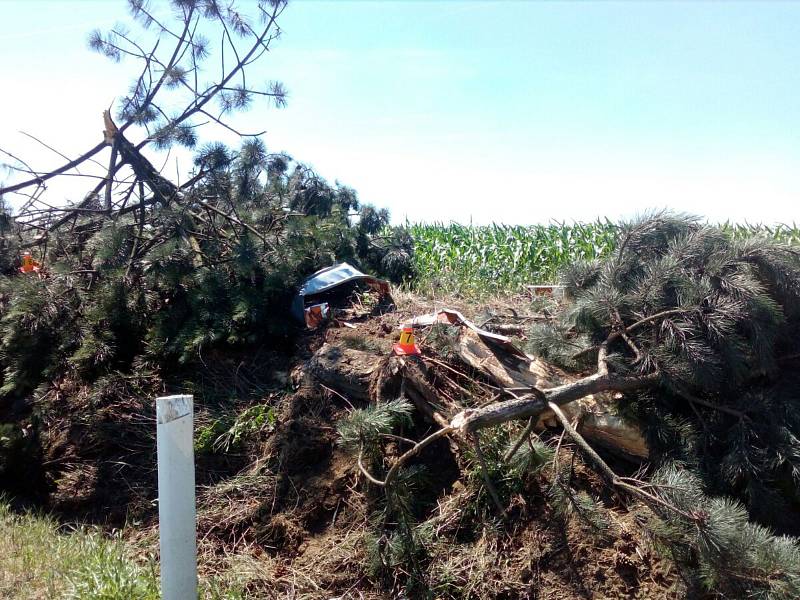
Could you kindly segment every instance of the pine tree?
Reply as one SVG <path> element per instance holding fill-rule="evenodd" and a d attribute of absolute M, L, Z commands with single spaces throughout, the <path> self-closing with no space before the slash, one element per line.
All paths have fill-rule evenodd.
<path fill-rule="evenodd" d="M 688 217 L 660 214 L 623 226 L 615 253 L 603 261 L 573 264 L 564 274 L 565 291 L 571 301 L 556 323 L 535 328 L 530 349 L 569 368 L 584 369 L 595 365 L 599 354 L 611 373 L 625 377 L 658 377 L 645 391 L 629 393 L 619 407 L 647 422 L 654 451 L 695 463 L 710 490 L 737 495 L 756 513 L 783 501 L 793 501 L 797 492 L 800 452 L 800 414 L 794 408 L 796 395 L 790 363 L 799 346 L 796 335 L 800 312 L 800 250 L 761 237 L 733 241 L 727 233 Z M 673 435 L 676 423 L 688 423 L 691 435 Z M 673 444 L 682 438 L 684 447 L 678 453 Z"/>
<path fill-rule="evenodd" d="M 622 226 L 616 250 L 605 260 L 573 264 L 562 276 L 568 302 L 555 322 L 535 327 L 531 334 L 530 350 L 575 371 L 595 369 L 624 392 L 618 410 L 644 423 L 653 462 L 662 465 L 649 484 L 654 493 L 651 504 L 669 533 L 660 537 L 678 558 L 695 567 L 693 573 L 702 587 L 734 597 L 791 598 L 798 596 L 800 556 L 795 538 L 776 537 L 768 527 L 798 533 L 791 508 L 800 498 L 800 412 L 797 408 L 797 381 L 793 364 L 797 357 L 800 308 L 800 250 L 760 237 L 736 240 L 723 231 L 691 217 L 661 213 Z"/>
<path fill-rule="evenodd" d="M 286 339 L 294 329 L 286 315 L 292 293 L 303 278 L 322 267 L 344 260 L 399 281 L 411 273 L 410 238 L 388 228 L 388 214 L 360 204 L 355 191 L 336 182 L 335 186 L 283 153 L 270 152 L 258 134 L 241 133 L 242 143 L 234 149 L 217 142 L 201 143 L 204 124 L 211 122 L 236 133 L 233 118 L 260 97 L 280 108 L 286 105 L 287 93 L 281 82 L 258 83 L 246 74 L 256 60 L 263 60 L 280 33 L 279 19 L 287 3 L 283 0 L 265 0 L 242 7 L 213 0 L 171 0 L 167 15 L 156 15 L 146 0 L 127 0 L 132 29 L 94 30 L 88 37 L 89 48 L 132 72 L 134 78 L 127 93 L 104 115 L 105 139 L 76 159 L 50 172 L 36 172 L 9 152 L 8 170 L 24 179 L 0 188 L 0 199 L 19 194 L 23 204 L 13 217 L 0 200 L 0 365 L 3 394 L 22 398 L 46 379 L 72 371 L 89 381 L 113 370 L 127 370 L 139 359 L 167 368 L 192 361 L 209 348 L 255 345 L 266 339 Z M 155 167 L 144 150 L 164 151 L 174 145 L 195 149 L 194 168 L 187 181 L 174 181 Z M 86 198 L 74 206 L 49 198 L 45 181 L 66 174 L 89 177 Z M 22 248 L 30 250 L 45 267 L 43 275 L 20 280 L 16 269 Z M 214 34 L 222 68 L 204 69 L 212 54 L 208 36 Z M 106 170 L 92 172 L 97 164 Z"/>
<path fill-rule="evenodd" d="M 13 269 L 0 279 L 0 358 L 6 394 L 24 395 L 47 378 L 73 369 L 88 382 L 112 370 L 128 370 L 138 356 L 164 367 L 195 361 L 202 352 L 215 348 L 250 346 L 291 335 L 296 328 L 287 315 L 292 295 L 303 278 L 324 266 L 345 260 L 380 273 L 382 259 L 392 246 L 371 244 L 372 238 L 381 234 L 379 227 L 365 228 L 368 219 L 353 220 L 354 208 L 369 216 L 377 211 L 370 206 L 360 207 L 355 191 L 327 183 L 314 172 L 283 155 L 269 155 L 261 142 L 249 140 L 236 152 L 219 145 L 199 151 L 197 161 L 209 171 L 179 206 L 145 208 L 143 228 L 142 215 L 130 213 L 112 221 L 95 222 L 92 217 L 77 218 L 75 230 L 60 232 L 54 243 L 38 247 L 47 269 L 43 276 L 22 276 Z M 324 205 L 292 202 L 311 188 L 328 199 Z M 12 217 L 6 234 L 0 233 L 0 243 L 9 245 L 19 232 Z"/>

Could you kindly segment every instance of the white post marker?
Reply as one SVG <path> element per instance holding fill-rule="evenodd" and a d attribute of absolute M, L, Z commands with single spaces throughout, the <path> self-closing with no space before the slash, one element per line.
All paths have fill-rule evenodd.
<path fill-rule="evenodd" d="M 196 525 L 195 490 L 195 468 L 193 446 L 193 395 L 175 395 L 156 398 L 159 524 L 162 600 L 195 600 L 197 596 Z"/>

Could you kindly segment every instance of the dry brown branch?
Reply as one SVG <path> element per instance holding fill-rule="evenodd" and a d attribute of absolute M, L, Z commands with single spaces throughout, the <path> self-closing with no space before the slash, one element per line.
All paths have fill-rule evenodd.
<path fill-rule="evenodd" d="M 562 405 L 587 396 L 610 391 L 627 391 L 652 386 L 660 380 L 660 374 L 654 373 L 649 375 L 625 377 L 606 373 L 597 373 L 573 382 L 547 389 L 541 389 L 546 401 L 537 396 L 529 394 L 516 399 L 494 403 L 485 407 L 461 412 L 451 420 L 451 425 L 466 432 L 500 424 L 510 420 L 538 416 L 548 409 L 548 402 Z"/>
<path fill-rule="evenodd" d="M 574 428 L 557 404 L 549 402 L 549 406 L 556 416 L 565 431 L 573 440 L 591 459 L 611 484 L 636 496 L 640 499 L 667 509 L 692 522 L 696 522 L 701 518 L 697 515 L 689 514 L 663 499 L 632 484 L 617 475 L 599 455 Z"/>
<path fill-rule="evenodd" d="M 94 156 L 103 149 L 106 145 L 104 140 L 90 150 L 56 169 L 34 178 L 1 188 L 0 189 L 0 195 L 12 193 L 23 189 L 32 185 L 36 185 L 68 171 L 76 167 Z"/>

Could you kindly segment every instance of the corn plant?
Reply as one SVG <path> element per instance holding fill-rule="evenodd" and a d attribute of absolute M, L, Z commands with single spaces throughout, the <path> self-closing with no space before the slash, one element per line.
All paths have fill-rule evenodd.
<path fill-rule="evenodd" d="M 418 285 L 422 291 L 435 291 L 439 289 L 446 293 L 500 292 L 520 289 L 525 284 L 556 283 L 560 268 L 577 259 L 591 259 L 605 256 L 613 248 L 616 235 L 616 226 L 608 220 L 589 223 L 513 226 L 496 224 L 476 227 L 460 225 L 456 223 L 427 225 L 419 224 L 409 226 L 415 243 L 415 265 L 418 276 Z"/>
<path fill-rule="evenodd" d="M 456 223 L 408 224 L 407 227 L 414 241 L 414 264 L 417 277 L 415 286 L 419 292 L 438 294 L 478 295 L 519 291 L 526 285 L 558 283 L 560 270 L 578 260 L 588 260 L 605 257 L 614 249 L 618 230 L 617 224 L 607 219 L 587 223 L 553 223 L 545 225 L 517 226 L 494 224 L 486 226 L 469 226 Z M 742 238 L 757 234 L 782 242 L 800 244 L 800 229 L 794 224 L 739 224 L 727 222 L 720 227 L 734 238 Z"/>

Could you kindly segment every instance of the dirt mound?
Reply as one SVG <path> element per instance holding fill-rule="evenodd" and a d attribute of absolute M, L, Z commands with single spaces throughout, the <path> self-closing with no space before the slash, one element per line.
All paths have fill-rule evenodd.
<path fill-rule="evenodd" d="M 365 315 L 354 328 L 329 328 L 302 336 L 294 355 L 205 356 L 202 377 L 192 376 L 197 406 L 198 541 L 201 575 L 232 573 L 248 598 L 355 598 L 418 597 L 445 598 L 678 598 L 683 585 L 674 566 L 658 556 L 635 523 L 638 513 L 608 491 L 597 476 L 583 467 L 573 446 L 546 430 L 541 439 L 558 449 L 561 465 L 570 465 L 571 484 L 601 503 L 609 530 L 594 531 L 579 519 L 566 517 L 553 506 L 548 475 L 541 473 L 505 495 L 510 510 L 504 517 L 496 514 L 468 455 L 443 438 L 427 446 L 405 466 L 420 477 L 402 480 L 414 492 L 413 523 L 407 523 L 414 547 L 404 549 L 401 524 L 388 517 L 385 493 L 368 482 L 354 457 L 340 445 L 336 427 L 356 409 L 369 407 L 378 388 L 392 384 L 378 381 L 385 370 L 398 323 L 409 314 Z M 37 401 L 46 420 L 42 429 L 42 464 L 50 481 L 48 508 L 70 520 L 88 520 L 114 525 L 132 521 L 140 526 L 126 529 L 133 542 L 156 550 L 157 524 L 152 397 L 190 380 L 165 382 L 154 373 L 114 377 L 91 389 L 62 383 Z M 422 341 L 428 359 L 421 375 L 448 402 L 491 400 L 491 385 L 438 350 L 446 345 L 435 333 Z M 425 412 L 415 412 L 385 445 L 387 461 L 395 460 L 408 449 L 409 440 L 423 439 L 435 427 Z"/>
<path fill-rule="evenodd" d="M 445 439 L 426 447 L 409 466 L 425 470 L 426 486 L 418 493 L 422 501 L 414 528 L 426 534 L 418 558 L 426 574 L 421 588 L 410 588 L 405 564 L 383 570 L 377 548 L 392 535 L 377 527 L 378 515 L 384 507 L 383 493 L 367 483 L 354 458 L 337 446 L 336 424 L 354 409 L 369 405 L 369 390 L 387 357 L 393 340 L 397 315 L 372 318 L 359 324 L 358 330 L 330 329 L 307 339 L 309 357 L 295 372 L 299 390 L 282 401 L 278 427 L 247 475 L 241 475 L 207 489 L 200 504 L 210 510 L 201 514 L 201 536 L 206 552 L 225 557 L 242 552 L 258 555 L 260 573 L 247 583 L 252 597 L 369 598 L 423 594 L 436 598 L 683 598 L 683 584 L 674 565 L 654 552 L 653 545 L 634 524 L 639 515 L 614 496 L 595 474 L 582 467 L 572 444 L 561 443 L 561 463 L 572 464 L 572 484 L 600 501 L 610 523 L 608 532 L 593 531 L 577 519 L 564 518 L 550 505 L 548 477 L 540 476 L 512 497 L 507 519 L 491 518 L 486 497 L 462 471 L 463 459 L 454 454 Z M 416 415 L 397 435 L 410 439 L 422 439 L 432 428 L 422 415 Z M 401 440 L 387 450 L 395 458 L 402 453 Z M 442 376 L 439 389 L 448 390 Z M 555 433 L 548 439 L 556 445 Z"/>

